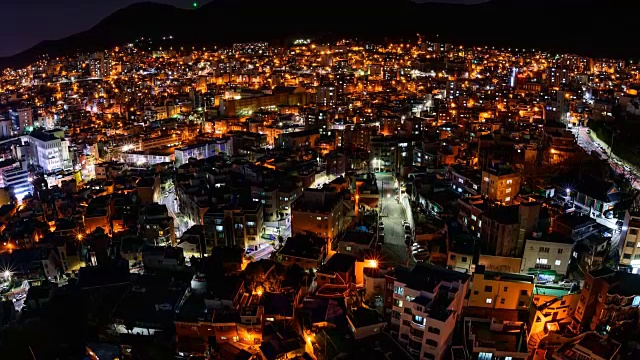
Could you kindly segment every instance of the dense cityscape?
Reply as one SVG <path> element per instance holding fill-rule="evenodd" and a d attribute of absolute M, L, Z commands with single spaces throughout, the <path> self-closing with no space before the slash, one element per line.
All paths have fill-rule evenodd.
<path fill-rule="evenodd" d="M 417 34 L 401 43 L 373 43 L 351 38 L 329 43 L 302 38 L 281 46 L 257 42 L 207 48 L 159 46 L 172 37 L 144 38 L 105 51 L 61 57 L 42 57 L 28 67 L 3 70 L 0 79 L 0 351 L 10 359 L 353 359 L 362 356 L 378 359 L 463 360 L 605 360 L 628 359 L 640 356 L 640 171 L 640 148 L 633 135 L 640 120 L 640 65 L 633 62 L 545 52 L 535 49 L 460 46 Z"/>

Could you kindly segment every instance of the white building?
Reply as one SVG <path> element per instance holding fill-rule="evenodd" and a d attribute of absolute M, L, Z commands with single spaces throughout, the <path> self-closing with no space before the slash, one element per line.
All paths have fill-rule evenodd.
<path fill-rule="evenodd" d="M 12 188 L 13 193 L 17 200 L 20 201 L 27 195 L 32 193 L 33 191 L 31 183 L 29 181 L 29 175 L 28 171 L 24 170 L 19 167 L 13 169 L 2 171 L 2 181 L 6 187 Z"/>
<path fill-rule="evenodd" d="M 566 276 L 569 263 L 571 259 L 574 244 L 573 240 L 556 233 L 552 233 L 543 239 L 530 239 L 526 241 L 524 252 L 521 264 L 521 273 L 534 275 L 542 273 L 543 271 L 547 274 L 556 274 L 560 276 Z"/>
<path fill-rule="evenodd" d="M 20 163 L 15 160 L 11 159 L 9 159 L 0 162 L 0 174 L 2 174 L 6 171 L 11 170 L 16 168 L 20 168 Z M 3 176 L 0 176 L 0 188 L 3 188 L 8 186 L 5 182 Z"/>
<path fill-rule="evenodd" d="M 57 171 L 63 169 L 71 169 L 71 164 L 68 147 L 69 142 L 56 136 L 53 132 L 45 131 L 32 132 L 32 133 L 26 137 L 30 145 L 29 155 L 31 164 L 38 166 L 46 173 Z"/>
<path fill-rule="evenodd" d="M 157 151 L 149 151 L 145 152 L 129 152 L 122 154 L 122 158 L 124 162 L 129 164 L 144 165 L 155 165 L 155 164 L 171 162 L 175 159 L 174 155 L 167 152 Z"/>
<path fill-rule="evenodd" d="M 189 158 L 204 159 L 223 153 L 229 156 L 233 156 L 233 145 L 231 137 L 225 137 L 215 140 L 183 147 L 175 150 L 175 154 L 176 168 L 188 162 Z"/>
<path fill-rule="evenodd" d="M 470 275 L 446 269 L 431 264 L 419 263 L 412 268 L 397 267 L 389 277 L 393 278 L 393 292 L 390 331 L 392 336 L 398 340 L 401 345 L 405 345 L 408 352 L 422 360 L 437 360 L 449 358 L 450 354 L 448 348 L 451 343 L 457 320 L 460 318 L 464 300 L 469 284 Z M 388 289 L 392 285 L 388 282 Z"/>

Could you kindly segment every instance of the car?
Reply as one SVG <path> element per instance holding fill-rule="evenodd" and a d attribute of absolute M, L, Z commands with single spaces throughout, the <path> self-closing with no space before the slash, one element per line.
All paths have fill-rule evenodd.
<path fill-rule="evenodd" d="M 408 226 L 410 225 L 408 221 L 407 220 L 403 220 L 402 222 L 403 228 L 404 226 Z"/>
<path fill-rule="evenodd" d="M 384 225 L 381 221 L 379 224 L 379 227 L 380 231 L 384 230 Z"/>
<path fill-rule="evenodd" d="M 560 286 L 567 287 L 571 286 L 574 282 L 574 281 L 567 279 L 565 279 L 558 282 L 559 287 Z"/>
<path fill-rule="evenodd" d="M 409 225 L 405 225 L 404 228 L 405 233 L 406 233 L 410 234 L 411 232 L 411 227 Z"/>
<path fill-rule="evenodd" d="M 422 247 L 418 247 L 420 248 L 412 249 L 412 254 L 414 255 L 427 253 L 428 252 L 426 248 Z"/>

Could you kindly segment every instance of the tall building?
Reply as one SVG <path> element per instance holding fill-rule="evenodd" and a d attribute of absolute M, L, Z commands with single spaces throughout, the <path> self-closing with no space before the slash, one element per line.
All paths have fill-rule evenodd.
<path fill-rule="evenodd" d="M 468 301 L 468 306 L 475 307 L 495 309 L 516 310 L 525 310 L 529 308 L 532 299 L 534 286 L 534 277 L 529 275 L 505 273 L 486 271 L 484 266 L 478 265 L 475 269 L 473 276 L 472 286 Z"/>
<path fill-rule="evenodd" d="M 586 275 L 572 326 L 576 331 L 580 328 L 608 332 L 614 329 L 621 330 L 636 330 L 632 323 L 637 322 L 638 312 L 640 305 L 640 275 L 632 274 L 622 271 L 617 271 L 604 267 L 587 273 Z"/>
<path fill-rule="evenodd" d="M 490 169 L 482 172 L 482 176 L 481 193 L 494 201 L 502 203 L 506 205 L 510 205 L 520 189 L 520 181 L 521 179 L 519 173 L 515 172 L 510 168 L 502 168 L 500 169 Z"/>
<path fill-rule="evenodd" d="M 71 168 L 71 161 L 69 157 L 69 142 L 55 135 L 59 132 L 47 131 L 34 131 L 26 137 L 30 145 L 29 154 L 31 164 L 41 168 L 46 173 L 54 172 L 58 170 Z"/>
<path fill-rule="evenodd" d="M 329 121 L 329 116 L 326 110 L 319 110 L 312 108 L 305 110 L 303 116 L 304 120 L 305 130 L 317 130 L 322 135 L 328 134 L 330 128 Z"/>
<path fill-rule="evenodd" d="M 238 246 L 245 249 L 249 248 L 256 249 L 259 244 L 262 235 L 264 231 L 262 202 L 256 201 L 244 201 L 222 207 L 212 207 L 203 215 L 203 221 L 205 236 L 205 240 L 208 248 L 215 246 Z"/>
<path fill-rule="evenodd" d="M 335 85 L 321 85 L 317 87 L 316 98 L 316 103 L 319 105 L 331 107 L 335 106 L 337 102 L 337 90 Z"/>
<path fill-rule="evenodd" d="M 175 158 L 175 165 L 178 167 L 188 162 L 190 158 L 198 159 L 205 159 L 220 154 L 225 154 L 228 156 L 233 156 L 233 142 L 231 138 L 227 137 L 223 137 L 214 140 L 183 147 L 174 150 Z"/>
<path fill-rule="evenodd" d="M 345 225 L 344 223 L 343 204 L 341 196 L 336 192 L 326 189 L 315 189 L 309 188 L 304 190 L 303 194 L 292 204 L 292 234 L 309 232 L 326 239 L 334 239 L 342 230 Z"/>
<path fill-rule="evenodd" d="M 480 229 L 480 236 L 482 243 L 483 254 L 495 256 L 510 257 L 520 258 L 524 251 L 525 241 L 530 238 L 537 226 L 539 221 L 540 204 L 533 202 L 529 202 L 518 205 L 494 207 L 489 209 L 482 214 L 482 220 L 477 224 Z"/>
<path fill-rule="evenodd" d="M 170 216 L 166 205 L 154 203 L 147 205 L 140 209 L 139 214 L 139 232 L 146 244 L 154 246 L 176 246 L 176 235 L 174 229 L 174 219 Z"/>
<path fill-rule="evenodd" d="M 13 127 L 13 130 L 22 133 L 30 132 L 33 129 L 34 119 L 36 116 L 36 110 L 32 107 L 24 107 L 9 111 Z"/>
<path fill-rule="evenodd" d="M 16 199 L 20 201 L 28 194 L 32 193 L 33 189 L 31 184 L 29 181 L 29 176 L 28 171 L 22 169 L 20 167 L 11 169 L 2 172 L 2 180 L 5 186 L 11 188 Z"/>
<path fill-rule="evenodd" d="M 392 337 L 396 338 L 401 345 L 406 346 L 407 351 L 418 359 L 425 360 L 437 360 L 450 358 L 449 346 L 452 342 L 455 326 L 461 315 L 464 299 L 468 289 L 470 276 L 462 273 L 425 263 L 419 263 L 410 268 L 398 266 L 386 276 L 385 308 L 391 309 L 390 325 L 389 329 Z"/>
<path fill-rule="evenodd" d="M 629 266 L 632 268 L 632 272 L 636 274 L 640 272 L 640 213 L 635 212 L 633 213 L 626 212 L 624 224 L 622 230 L 620 244 L 622 248 L 620 260 L 621 265 Z"/>

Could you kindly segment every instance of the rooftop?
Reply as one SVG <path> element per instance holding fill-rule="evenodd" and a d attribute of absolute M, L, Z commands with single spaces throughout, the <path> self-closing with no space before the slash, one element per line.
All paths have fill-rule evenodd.
<path fill-rule="evenodd" d="M 403 283 L 408 287 L 415 290 L 426 291 L 430 293 L 433 293 L 435 289 L 442 281 L 449 282 L 461 282 L 463 283 L 469 280 L 470 276 L 456 271 L 450 270 L 428 263 L 417 263 L 410 269 L 402 266 L 395 268 L 393 276 L 395 276 L 396 281 Z"/>
<path fill-rule="evenodd" d="M 516 352 L 527 354 L 527 346 L 526 333 L 524 329 L 524 324 L 517 326 L 506 325 L 487 319 L 465 318 L 465 325 L 469 339 L 473 344 L 473 348 L 495 349 L 496 351 L 517 353 Z"/>
<path fill-rule="evenodd" d="M 310 234 L 296 234 L 287 240 L 278 253 L 282 256 L 289 256 L 314 260 L 318 260 L 322 253 L 322 250 L 326 243 L 325 239 L 318 238 Z"/>
<path fill-rule="evenodd" d="M 378 313 L 377 311 L 370 309 L 360 307 L 350 312 L 348 316 L 352 324 L 356 327 L 364 327 L 384 323 L 385 321 Z"/>
<path fill-rule="evenodd" d="M 328 274 L 332 274 L 338 272 L 343 273 L 347 272 L 353 268 L 357 259 L 353 256 L 346 254 L 339 253 L 335 253 L 317 272 Z"/>

